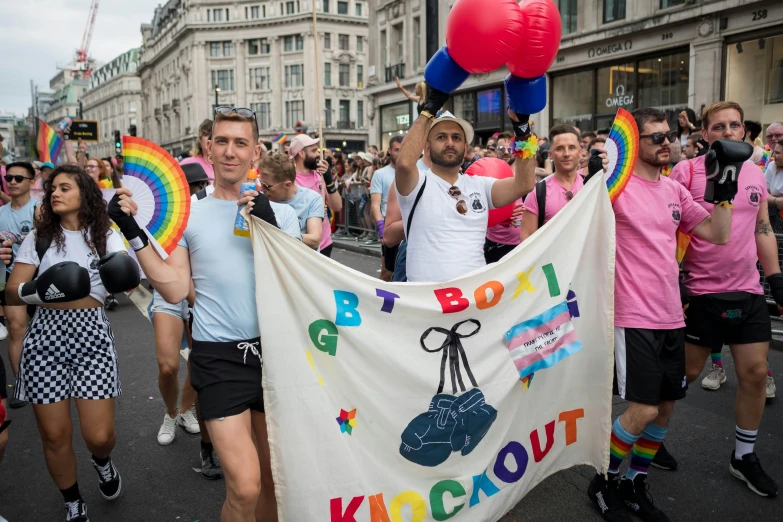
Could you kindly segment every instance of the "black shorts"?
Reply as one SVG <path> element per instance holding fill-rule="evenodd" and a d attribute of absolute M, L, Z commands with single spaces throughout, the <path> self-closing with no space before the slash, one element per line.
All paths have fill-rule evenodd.
<path fill-rule="evenodd" d="M 262 368 L 260 338 L 256 338 L 246 341 L 224 342 L 208 342 L 193 340 L 193 346 L 190 355 L 191 384 L 197 392 L 201 417 L 205 420 L 221 418 L 240 414 L 248 409 L 264 413 L 262 381 Z"/>
<path fill-rule="evenodd" d="M 2 357 L 0 357 L 0 400 L 7 398 L 7 390 L 6 371 Z"/>
<path fill-rule="evenodd" d="M 615 327 L 615 370 L 614 393 L 629 401 L 649 405 L 657 405 L 664 401 L 684 399 L 687 388 L 685 373 L 684 329 L 662 330 Z"/>
<path fill-rule="evenodd" d="M 332 250 L 333 248 L 333 244 L 330 244 L 330 245 L 320 250 L 320 253 L 325 256 L 327 257 L 331 257 Z"/>
<path fill-rule="evenodd" d="M 399 245 L 394 247 L 390 248 L 382 244 L 382 255 L 384 258 L 384 268 L 390 272 L 394 272 L 397 254 L 399 249 Z"/>
<path fill-rule="evenodd" d="M 518 245 L 508 245 L 499 243 L 486 239 L 484 247 L 484 253 L 486 264 L 494 263 L 498 261 L 513 250 Z"/>
<path fill-rule="evenodd" d="M 721 294 L 709 294 L 690 297 L 690 303 L 686 313 L 687 317 L 686 321 L 685 338 L 686 342 L 708 348 L 712 351 L 719 349 L 725 344 L 729 345 L 759 343 L 771 341 L 771 322 L 768 307 L 764 296 L 742 292 Z"/>

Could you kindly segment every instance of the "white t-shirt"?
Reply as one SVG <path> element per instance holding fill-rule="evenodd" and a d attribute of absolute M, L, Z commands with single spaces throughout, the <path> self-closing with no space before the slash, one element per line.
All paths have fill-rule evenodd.
<path fill-rule="evenodd" d="M 452 186 L 429 170 L 420 170 L 418 184 L 408 196 L 403 196 L 397 191 L 399 204 L 406 229 L 411 209 L 426 177 L 427 183 L 415 211 L 408 239 L 406 267 L 408 282 L 441 282 L 448 281 L 486 265 L 483 249 L 487 232 L 488 211 L 493 208 L 491 201 L 491 188 L 496 179 L 487 177 L 460 175 L 455 185 L 462 193 L 461 199 L 466 200 L 468 211 L 464 216 L 457 211 L 457 199 L 449 195 L 448 190 Z"/>
<path fill-rule="evenodd" d="M 91 285 L 90 296 L 103 304 L 107 292 L 100 278 L 98 267 L 99 255 L 88 248 L 81 231 L 70 231 L 63 229 L 65 242 L 62 250 L 58 251 L 54 241 L 39 262 L 35 247 L 37 231 L 33 230 L 25 239 L 19 249 L 16 262 L 37 266 L 40 274 L 55 264 L 66 261 L 72 261 L 87 269 L 90 275 Z M 119 252 L 126 252 L 126 248 L 120 234 L 114 230 L 110 230 L 107 238 L 106 253 Z"/>
<path fill-rule="evenodd" d="M 765 173 L 766 185 L 769 192 L 774 196 L 783 195 L 783 169 L 778 169 L 774 162 L 770 162 L 767 166 Z"/>

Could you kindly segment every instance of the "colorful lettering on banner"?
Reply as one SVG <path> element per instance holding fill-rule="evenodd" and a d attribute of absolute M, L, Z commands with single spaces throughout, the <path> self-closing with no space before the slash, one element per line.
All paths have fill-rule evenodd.
<path fill-rule="evenodd" d="M 491 481 L 487 475 L 487 469 L 480 475 L 473 476 L 473 493 L 470 499 L 469 506 L 472 507 L 480 502 L 479 492 L 483 492 L 487 498 L 491 497 L 500 492 L 499 488 Z"/>
<path fill-rule="evenodd" d="M 461 290 L 453 287 L 434 290 L 435 295 L 441 305 L 444 314 L 461 312 L 467 309 L 470 304 L 468 300 L 464 298 Z"/>
<path fill-rule="evenodd" d="M 376 289 L 376 295 L 384 300 L 381 310 L 381 312 L 392 313 L 394 305 L 395 299 L 398 299 L 400 296 L 394 293 L 380 289 Z"/>
<path fill-rule="evenodd" d="M 338 333 L 336 325 L 330 321 L 325 319 L 321 319 L 315 321 L 309 325 L 308 332 L 311 340 L 316 348 L 325 353 L 335 357 L 337 347 Z"/>
<path fill-rule="evenodd" d="M 493 470 L 495 474 L 499 479 L 508 484 L 514 483 L 521 479 L 524 475 L 526 471 L 528 463 L 528 454 L 524 447 L 518 441 L 511 441 L 499 452 Z M 513 456 L 516 466 L 516 471 L 509 470 L 505 462 L 508 455 Z"/>
<path fill-rule="evenodd" d="M 377 494 L 369 497 L 370 517 L 370 522 L 391 522 L 384 501 L 382 493 Z"/>
<path fill-rule="evenodd" d="M 556 297 L 560 295 L 560 289 L 555 272 L 554 267 L 551 263 L 543 266 L 541 266 L 547 280 L 550 297 Z"/>
<path fill-rule="evenodd" d="M 335 290 L 334 295 L 336 307 L 336 314 L 335 323 L 337 326 L 352 327 L 356 327 L 360 326 L 362 321 L 358 310 L 359 300 L 357 295 L 351 292 Z"/>
<path fill-rule="evenodd" d="M 389 510 L 391 513 L 391 522 L 403 522 L 402 512 L 403 506 L 408 505 L 410 506 L 411 515 L 410 522 L 423 522 L 427 512 L 425 500 L 419 494 L 414 491 L 406 491 L 396 496 L 390 503 Z"/>
<path fill-rule="evenodd" d="M 519 282 L 517 287 L 513 295 L 512 299 L 516 299 L 524 292 L 534 293 L 536 289 L 532 284 L 529 279 L 530 275 L 535 267 L 531 267 L 528 271 L 524 272 L 520 272 L 516 274 L 517 278 Z"/>
<path fill-rule="evenodd" d="M 536 429 L 531 432 L 530 437 L 531 445 L 535 462 L 539 464 L 552 448 L 554 441 L 555 420 L 550 422 L 545 425 L 546 441 L 546 445 L 542 451 L 539 438 L 539 431 Z"/>
<path fill-rule="evenodd" d="M 499 303 L 503 295 L 504 289 L 503 285 L 497 281 L 489 281 L 475 290 L 474 297 L 478 310 L 484 310 L 493 307 Z M 492 292 L 492 299 L 488 301 L 487 294 L 488 290 Z"/>
<path fill-rule="evenodd" d="M 359 497 L 354 497 L 344 511 L 342 508 L 342 498 L 332 498 L 330 501 L 330 506 L 331 522 L 357 522 L 355 518 L 356 511 L 358 510 L 364 500 L 364 496 L 357 496 Z"/>
<path fill-rule="evenodd" d="M 565 422 L 565 442 L 567 446 L 573 444 L 577 441 L 577 420 L 584 417 L 584 409 L 581 408 L 559 413 L 558 422 Z"/>
<path fill-rule="evenodd" d="M 463 486 L 458 482 L 454 480 L 442 480 L 434 485 L 430 492 L 430 506 L 433 518 L 439 522 L 447 520 L 453 517 L 457 514 L 465 507 L 464 503 L 456 505 L 450 512 L 447 513 L 444 502 L 444 494 L 449 493 L 454 500 L 465 496 L 466 492 Z"/>

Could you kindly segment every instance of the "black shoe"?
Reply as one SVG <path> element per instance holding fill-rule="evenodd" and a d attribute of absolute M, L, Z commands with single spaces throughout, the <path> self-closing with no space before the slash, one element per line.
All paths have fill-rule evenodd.
<path fill-rule="evenodd" d="M 102 496 L 107 500 L 112 500 L 117 498 L 121 491 L 121 487 L 122 483 L 120 475 L 110 458 L 106 465 L 102 466 L 98 465 L 93 459 L 92 464 L 97 472 L 99 479 L 99 488 Z"/>
<path fill-rule="evenodd" d="M 65 503 L 66 513 L 66 522 L 89 522 L 86 511 L 86 506 L 82 499 Z"/>
<path fill-rule="evenodd" d="M 649 485 L 646 481 L 646 474 L 639 474 L 632 480 L 625 478 L 621 479 L 618 491 L 620 498 L 624 501 L 626 508 L 645 522 L 670 522 L 666 514 L 655 506 L 651 495 L 649 492 Z"/>
<path fill-rule="evenodd" d="M 651 463 L 654 466 L 661 469 L 674 471 L 677 470 L 678 464 L 676 460 L 666 449 L 663 443 L 662 443 L 654 457 Z"/>
<path fill-rule="evenodd" d="M 12 398 L 9 398 L 9 407 L 13 409 L 18 409 L 23 407 L 27 405 L 28 404 L 26 401 L 20 400 L 14 397 L 10 397 Z"/>
<path fill-rule="evenodd" d="M 105 302 L 105 309 L 109 311 L 113 310 L 117 307 L 119 303 L 118 302 L 114 296 L 114 294 L 109 294 L 106 299 Z"/>
<path fill-rule="evenodd" d="M 633 520 L 623 506 L 621 501 L 618 496 L 618 491 L 619 475 L 611 473 L 608 481 L 603 475 L 596 474 L 589 485 L 587 494 L 592 501 L 596 504 L 604 519 L 609 522 L 630 522 Z"/>
<path fill-rule="evenodd" d="M 201 462 L 201 475 L 206 479 L 211 480 L 215 480 L 223 478 L 223 471 L 216 454 L 215 453 L 214 449 L 211 450 L 203 448 L 200 450 Z"/>
<path fill-rule="evenodd" d="M 730 473 L 737 478 L 744 481 L 753 492 L 764 497 L 776 497 L 778 490 L 777 484 L 774 481 L 762 468 L 759 460 L 755 453 L 750 453 L 743 456 L 742 459 L 735 459 L 735 452 L 732 452 L 729 469 Z"/>

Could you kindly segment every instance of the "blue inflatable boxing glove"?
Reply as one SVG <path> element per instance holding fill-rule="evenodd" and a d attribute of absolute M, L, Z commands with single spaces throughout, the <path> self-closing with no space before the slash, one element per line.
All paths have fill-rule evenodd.
<path fill-rule="evenodd" d="M 530 115 L 541 112 L 546 106 L 546 75 L 531 79 L 523 78 L 509 74 L 505 80 L 508 107 L 517 115 L 519 122 L 513 122 L 515 135 L 519 139 L 526 139 L 531 133 L 529 122 Z"/>
<path fill-rule="evenodd" d="M 419 113 L 426 112 L 434 117 L 446 102 L 450 93 L 460 87 L 470 74 L 460 66 L 449 54 L 447 48 L 443 47 L 430 59 L 425 69 L 424 77 L 428 87 L 425 101 L 419 104 Z"/>

